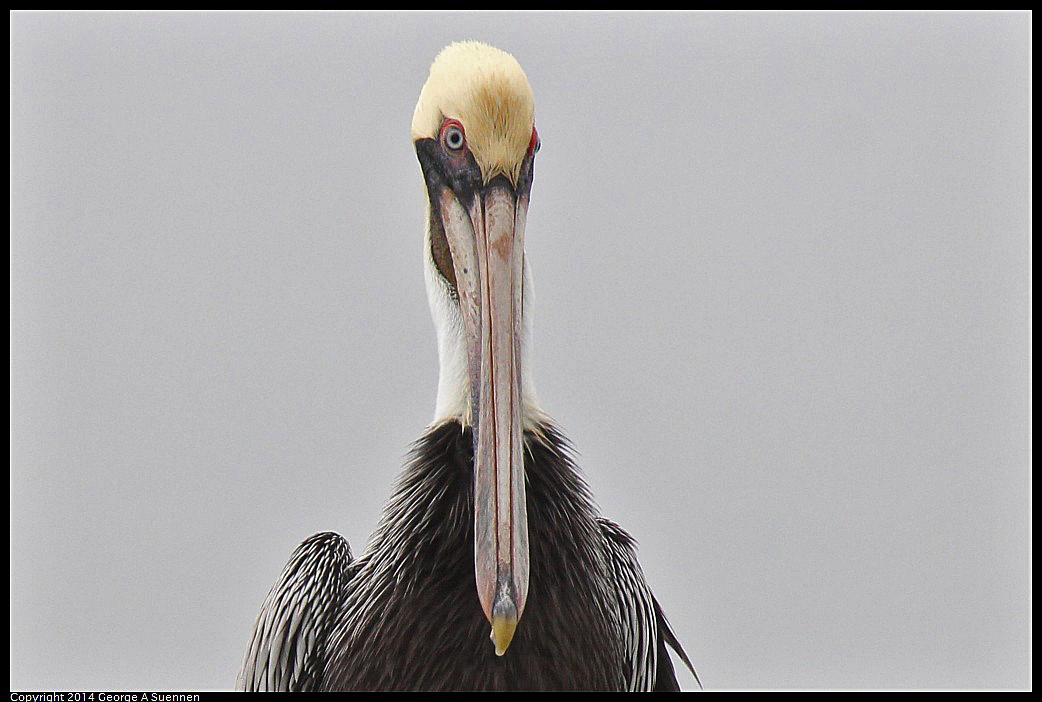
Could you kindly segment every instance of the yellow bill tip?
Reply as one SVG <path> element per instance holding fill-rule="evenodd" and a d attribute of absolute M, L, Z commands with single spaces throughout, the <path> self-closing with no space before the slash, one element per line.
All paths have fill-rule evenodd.
<path fill-rule="evenodd" d="M 494 616 L 492 622 L 492 629 L 490 637 L 494 644 L 496 655 L 500 657 L 504 655 L 512 640 L 517 627 L 517 618 L 509 616 Z"/>

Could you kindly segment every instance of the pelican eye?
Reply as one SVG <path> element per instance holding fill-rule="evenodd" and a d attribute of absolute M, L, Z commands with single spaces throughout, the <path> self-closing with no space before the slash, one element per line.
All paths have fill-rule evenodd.
<path fill-rule="evenodd" d="M 441 136 L 441 141 L 445 148 L 451 151 L 459 151 L 465 146 L 465 135 L 461 124 L 454 120 L 449 120 L 443 125 Z"/>

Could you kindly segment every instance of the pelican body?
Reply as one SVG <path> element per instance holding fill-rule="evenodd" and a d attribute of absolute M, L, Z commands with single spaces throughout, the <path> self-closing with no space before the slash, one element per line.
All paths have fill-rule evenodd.
<path fill-rule="evenodd" d="M 538 141 L 531 88 L 521 68 L 511 55 L 475 41 L 447 46 L 435 59 L 413 116 L 412 137 L 427 188 L 428 202 L 424 257 L 427 291 L 438 339 L 440 374 L 434 421 L 418 442 L 365 553 L 355 560 L 345 539 L 334 533 L 319 533 L 306 540 L 296 550 L 264 602 L 237 681 L 239 690 L 329 691 L 394 690 L 679 690 L 667 645 L 692 667 L 649 589 L 636 558 L 635 543 L 618 525 L 600 517 L 563 436 L 539 406 L 528 362 L 531 283 L 524 252 L 524 232 Z"/>

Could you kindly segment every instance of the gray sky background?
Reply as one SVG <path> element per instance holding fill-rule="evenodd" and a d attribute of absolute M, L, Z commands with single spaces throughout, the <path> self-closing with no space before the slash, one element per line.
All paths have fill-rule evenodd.
<path fill-rule="evenodd" d="M 408 134 L 412 111 L 433 56 L 452 40 L 478 38 L 515 54 L 534 87 L 541 140 L 526 239 L 536 283 L 535 372 L 543 405 L 573 439 L 601 509 L 639 539 L 644 570 L 708 688 L 1023 687 L 1030 685 L 1030 14 L 25 14 L 11 17 L 11 688 L 202 689 L 231 687 L 259 606 L 295 544 L 314 531 L 337 530 L 362 551 L 410 445 L 432 417 L 438 365 L 421 268 L 424 190 Z"/>

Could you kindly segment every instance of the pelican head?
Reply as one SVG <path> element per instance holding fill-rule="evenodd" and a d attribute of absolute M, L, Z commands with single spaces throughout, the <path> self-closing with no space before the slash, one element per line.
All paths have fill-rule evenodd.
<path fill-rule="evenodd" d="M 497 655 L 505 654 L 524 609 L 528 590 L 529 556 L 522 431 L 537 414 L 523 343 L 528 321 L 522 316 L 527 295 L 524 235 L 534 161 L 539 142 L 534 123 L 534 100 L 527 78 L 513 56 L 478 42 L 462 42 L 447 46 L 435 59 L 416 106 L 411 132 L 428 191 L 428 218 L 425 253 L 428 294 L 437 329 L 441 370 L 435 422 L 454 420 L 474 428 L 474 534 L 475 574 L 479 600 L 490 625 Z"/>

